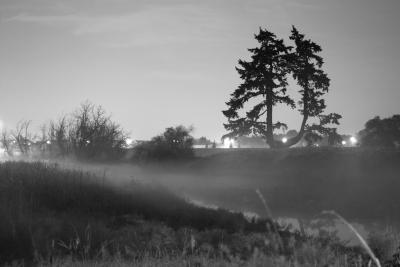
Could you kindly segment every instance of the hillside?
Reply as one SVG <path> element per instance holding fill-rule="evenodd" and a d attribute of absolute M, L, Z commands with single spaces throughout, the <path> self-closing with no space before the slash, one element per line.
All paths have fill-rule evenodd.
<path fill-rule="evenodd" d="M 348 218 L 367 220 L 383 219 L 391 221 L 400 221 L 400 215 L 397 211 L 400 207 L 400 196 L 397 191 L 400 186 L 400 150 L 384 150 L 353 148 L 316 148 L 312 149 L 291 149 L 279 150 L 257 149 L 229 149 L 214 151 L 208 155 L 204 155 L 186 164 L 163 167 L 157 167 L 160 172 L 167 173 L 169 179 L 160 179 L 167 185 L 181 188 L 195 198 L 228 208 L 254 211 L 262 213 L 262 207 L 254 193 L 256 187 L 262 191 L 275 214 L 285 216 L 301 216 L 312 217 L 324 210 L 329 209 L 336 210 Z M 147 168 L 149 173 L 154 173 L 155 167 Z"/>

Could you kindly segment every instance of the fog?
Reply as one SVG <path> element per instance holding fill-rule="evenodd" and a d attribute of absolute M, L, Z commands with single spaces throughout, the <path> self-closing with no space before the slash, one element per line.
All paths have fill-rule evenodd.
<path fill-rule="evenodd" d="M 344 225 L 335 219 L 322 216 L 321 212 L 325 210 L 336 210 L 347 219 L 366 237 L 369 232 L 378 231 L 385 232 L 388 228 L 397 229 L 400 224 L 400 220 L 396 211 L 400 204 L 396 197 L 396 192 L 399 185 L 396 174 L 399 168 L 396 163 L 400 154 L 396 152 L 385 152 L 375 153 L 356 149 L 309 151 L 305 153 L 301 150 L 287 150 L 272 153 L 261 149 L 247 150 L 243 149 L 221 150 L 217 153 L 182 162 L 135 164 L 131 162 L 117 163 L 93 163 L 74 160 L 46 160 L 46 162 L 57 165 L 62 168 L 76 169 L 93 173 L 113 185 L 121 187 L 133 181 L 162 187 L 194 204 L 214 209 L 221 208 L 241 212 L 247 216 L 266 217 L 265 210 L 261 201 L 254 190 L 259 189 L 276 219 L 283 225 L 290 224 L 297 230 L 301 222 L 311 234 L 321 228 L 336 232 L 341 239 L 357 243 L 355 238 Z"/>

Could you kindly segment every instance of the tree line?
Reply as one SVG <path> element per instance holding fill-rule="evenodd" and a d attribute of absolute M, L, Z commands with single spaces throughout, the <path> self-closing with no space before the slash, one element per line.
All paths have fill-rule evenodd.
<path fill-rule="evenodd" d="M 61 156 L 73 155 L 82 158 L 116 158 L 120 157 L 124 154 L 124 150 L 128 136 L 121 126 L 113 121 L 102 106 L 97 106 L 89 102 L 85 102 L 76 110 L 70 114 L 61 117 L 57 120 L 51 121 L 47 124 L 41 126 L 41 133 L 37 135 L 32 134 L 29 130 L 31 122 L 26 120 L 19 122 L 14 130 L 3 130 L 1 136 L 1 142 L 7 154 L 11 156 L 17 151 L 21 154 L 25 155 L 34 150 L 52 155 Z"/>
<path fill-rule="evenodd" d="M 28 120 L 23 120 L 17 123 L 15 129 L 9 130 L 3 129 L 1 133 L 0 143 L 5 153 L 9 156 L 27 156 L 56 157 L 73 157 L 81 159 L 112 160 L 125 158 L 129 155 L 129 159 L 140 161 L 190 158 L 194 156 L 193 147 L 193 138 L 190 134 L 192 128 L 187 128 L 183 126 L 169 127 L 161 134 L 154 137 L 149 141 L 139 143 L 135 146 L 134 153 L 128 153 L 130 148 L 129 135 L 118 123 L 114 122 L 102 106 L 91 103 L 87 101 L 80 105 L 80 107 L 70 114 L 62 116 L 58 119 L 45 124 L 40 127 L 40 134 L 33 134 L 30 128 L 32 122 Z"/>
<path fill-rule="evenodd" d="M 115 160 L 123 158 L 140 162 L 189 159 L 194 157 L 193 144 L 201 144 L 210 148 L 216 148 L 216 143 L 208 140 L 205 136 L 195 140 L 191 134 L 193 128 L 187 128 L 183 126 L 169 127 L 161 134 L 154 137 L 150 140 L 137 143 L 132 150 L 128 142 L 129 136 L 120 125 L 113 121 L 103 108 L 86 101 L 74 112 L 42 126 L 40 135 L 33 135 L 30 129 L 31 121 L 20 121 L 13 130 L 2 129 L 0 140 L 0 145 L 9 156 L 14 156 L 18 153 L 24 155 L 37 155 L 43 157 L 72 157 L 84 159 L 94 159 Z M 392 148 L 400 146 L 400 115 L 393 115 L 392 117 L 384 118 L 376 117 L 367 121 L 363 130 L 359 131 L 358 136 L 359 145 L 363 147 L 373 147 Z M 341 141 L 339 133 L 336 139 L 329 135 L 329 145 L 340 145 Z M 285 136 L 292 138 L 298 135 L 298 131 L 292 130 L 287 132 Z M 303 138 L 312 144 L 313 140 L 307 140 L 307 135 Z M 275 134 L 275 138 L 281 136 Z"/>

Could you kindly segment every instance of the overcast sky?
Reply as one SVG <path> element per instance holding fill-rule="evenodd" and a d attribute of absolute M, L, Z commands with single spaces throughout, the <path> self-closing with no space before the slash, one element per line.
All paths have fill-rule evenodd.
<path fill-rule="evenodd" d="M 87 99 L 96 104 L 101 104 L 136 139 L 147 139 L 162 132 L 165 127 L 181 124 L 195 126 L 194 135 L 218 139 L 225 133 L 222 123 L 226 121 L 221 112 L 230 94 L 241 82 L 234 68 L 239 58 L 247 59 L 249 55 L 246 49 L 256 46 L 254 34 L 261 25 L 287 40 L 292 24 L 322 46 L 325 68 L 331 80 L 330 92 L 327 98 L 328 112 L 339 112 L 343 117 L 339 132 L 351 134 L 361 129 L 366 121 L 376 115 L 384 117 L 400 112 L 400 17 L 400 0 L 262 0 L 258 1 L 230 0 L 142 0 L 0 0 L 0 120 L 3 127 L 11 128 L 21 119 L 32 119 L 35 126 L 73 110 Z M 279 119 L 289 123 L 289 128 L 297 128 L 300 123 L 296 111 L 279 109 Z"/>

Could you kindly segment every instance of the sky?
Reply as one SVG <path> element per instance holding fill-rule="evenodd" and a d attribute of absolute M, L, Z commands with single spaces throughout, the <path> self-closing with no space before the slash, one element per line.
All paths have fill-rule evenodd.
<path fill-rule="evenodd" d="M 343 117 L 338 128 L 340 133 L 352 134 L 362 129 L 366 121 L 376 116 L 386 117 L 400 113 L 400 53 L 398 49 L 400 45 L 400 0 L 208 0 L 0 0 L 0 127 L 11 129 L 22 119 L 32 120 L 33 130 L 38 130 L 39 125 L 69 113 L 87 100 L 104 107 L 121 126 L 135 139 L 144 140 L 161 133 L 166 127 L 179 125 L 194 126 L 194 136 L 219 140 L 225 132 L 223 125 L 227 120 L 220 111 L 225 109 L 230 94 L 241 82 L 235 68 L 239 59 L 249 59 L 248 48 L 257 47 L 254 35 L 261 26 L 287 41 L 292 24 L 323 48 L 321 55 L 325 62 L 324 68 L 331 79 L 330 91 L 326 97 L 327 111 L 340 113 Z M 287 122 L 291 130 L 300 127 L 300 118 L 297 111 L 278 107 L 277 119 Z"/>

